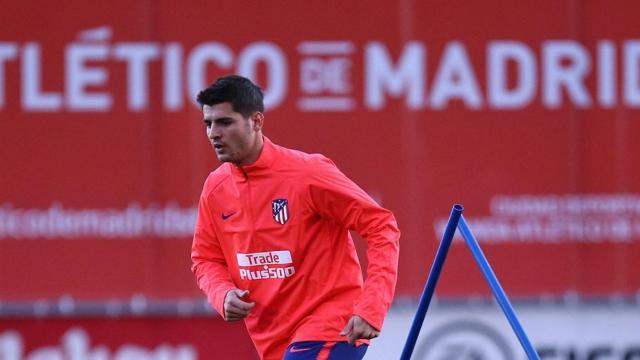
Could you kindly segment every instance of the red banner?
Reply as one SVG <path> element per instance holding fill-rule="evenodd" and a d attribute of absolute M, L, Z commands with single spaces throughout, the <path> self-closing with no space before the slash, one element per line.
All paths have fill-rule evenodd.
<path fill-rule="evenodd" d="M 402 232 L 398 295 L 416 296 L 421 290 L 452 203 L 464 203 L 466 217 L 508 293 L 523 296 L 576 292 L 587 295 L 633 294 L 640 286 L 640 276 L 634 266 L 640 259 L 640 147 L 635 139 L 640 132 L 640 42 L 635 15 L 640 7 L 635 1 L 537 1 L 464 3 L 398 2 L 341 3 L 339 7 L 317 1 L 275 6 L 244 4 L 114 2 L 100 5 L 74 0 L 48 8 L 31 1 L 16 3 L 0 14 L 0 185 L 0 300 L 25 300 L 69 295 L 84 299 L 129 297 L 139 293 L 155 299 L 201 296 L 189 271 L 189 249 L 197 198 L 206 175 L 218 165 L 206 139 L 194 95 L 220 74 L 241 73 L 264 85 L 266 108 L 265 134 L 278 144 L 325 154 L 378 201 L 396 213 Z M 467 251 L 459 243 L 453 247 L 437 292 L 442 295 L 489 293 Z"/>
<path fill-rule="evenodd" d="M 67 319 L 49 319 L 44 320 L 32 319 L 9 320 L 5 319 L 0 323 L 0 359 L 71 359 L 75 360 L 94 359 L 155 359 L 178 360 L 214 359 L 257 359 L 257 355 L 242 323 L 226 323 L 220 318 L 120 318 L 107 319 L 91 318 Z"/>

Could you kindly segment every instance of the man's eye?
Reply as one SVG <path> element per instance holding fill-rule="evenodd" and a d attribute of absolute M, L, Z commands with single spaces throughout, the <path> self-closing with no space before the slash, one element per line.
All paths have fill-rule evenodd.
<path fill-rule="evenodd" d="M 211 126 L 211 122 L 207 122 L 209 121 L 205 122 L 205 126 L 208 128 L 212 127 Z"/>

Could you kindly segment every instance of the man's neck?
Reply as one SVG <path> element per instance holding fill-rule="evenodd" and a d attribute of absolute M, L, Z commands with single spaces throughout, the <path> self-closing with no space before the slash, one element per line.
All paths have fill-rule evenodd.
<path fill-rule="evenodd" d="M 262 135 L 260 132 L 256 138 L 256 139 L 252 148 L 251 154 L 246 160 L 241 163 L 235 165 L 242 167 L 243 166 L 253 165 L 251 164 L 253 164 L 259 159 L 264 147 L 264 140 Z"/>

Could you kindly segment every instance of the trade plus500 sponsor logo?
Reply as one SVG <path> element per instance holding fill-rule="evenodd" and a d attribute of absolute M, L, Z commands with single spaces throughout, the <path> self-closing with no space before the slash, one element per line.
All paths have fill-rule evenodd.
<path fill-rule="evenodd" d="M 295 274 L 295 266 L 280 266 L 292 264 L 292 259 L 290 251 L 286 250 L 280 251 L 274 251 L 250 253 L 237 253 L 236 255 L 241 279 L 246 280 L 250 280 L 288 278 Z"/>

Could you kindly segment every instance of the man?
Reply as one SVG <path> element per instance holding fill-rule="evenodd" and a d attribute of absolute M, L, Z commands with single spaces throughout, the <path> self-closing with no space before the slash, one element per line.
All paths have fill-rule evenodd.
<path fill-rule="evenodd" d="M 366 193 L 339 171 L 331 161 L 322 155 L 312 155 L 278 146 L 261 134 L 264 121 L 262 90 L 249 80 L 238 75 L 221 78 L 198 94 L 197 100 L 202 108 L 207 135 L 218 158 L 223 164 L 208 176 L 201 195 L 191 256 L 198 285 L 206 294 L 211 305 L 228 321 L 243 319 L 261 359 L 362 359 L 369 340 L 378 336 L 393 296 L 397 273 L 399 231 L 392 213 L 376 204 Z M 367 240 L 369 262 L 365 284 L 349 229 L 354 229 Z"/>

